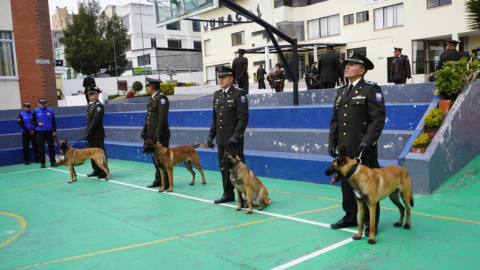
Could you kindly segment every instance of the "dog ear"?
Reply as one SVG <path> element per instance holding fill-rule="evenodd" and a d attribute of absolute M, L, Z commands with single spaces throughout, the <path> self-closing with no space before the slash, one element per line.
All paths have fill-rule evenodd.
<path fill-rule="evenodd" d="M 346 164 L 347 160 L 346 162 L 346 157 L 348 156 L 346 147 L 344 146 L 343 146 L 340 151 L 339 160 L 339 165 L 341 166 L 345 164 Z"/>
<path fill-rule="evenodd" d="M 234 159 L 236 156 L 236 148 L 235 146 L 231 144 L 232 145 L 229 145 L 228 149 L 228 153 L 230 153 L 230 154 Z"/>

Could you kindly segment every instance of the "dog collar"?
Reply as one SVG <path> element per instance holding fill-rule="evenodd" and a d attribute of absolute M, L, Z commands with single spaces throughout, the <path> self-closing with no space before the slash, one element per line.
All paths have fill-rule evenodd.
<path fill-rule="evenodd" d="M 351 178 L 352 176 L 356 171 L 360 163 L 358 161 L 350 170 L 345 177 L 347 179 Z"/>

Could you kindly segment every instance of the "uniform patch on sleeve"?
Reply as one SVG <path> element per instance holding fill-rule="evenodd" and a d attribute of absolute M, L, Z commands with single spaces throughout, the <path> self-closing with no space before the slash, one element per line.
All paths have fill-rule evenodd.
<path fill-rule="evenodd" d="M 241 96 L 241 101 L 242 103 L 246 103 L 246 96 Z"/>
<path fill-rule="evenodd" d="M 160 99 L 160 103 L 163 105 L 167 104 L 166 103 L 166 99 L 162 99 L 164 98 Z"/>
<path fill-rule="evenodd" d="M 376 85 L 377 83 L 378 82 L 369 81 L 365 81 L 366 84 L 372 85 Z"/>
<path fill-rule="evenodd" d="M 379 102 L 381 102 L 383 98 L 381 93 L 376 93 L 376 100 Z"/>
<path fill-rule="evenodd" d="M 97 112 L 101 112 L 102 110 L 102 108 L 101 107 L 97 107 L 96 111 L 97 109 Z"/>

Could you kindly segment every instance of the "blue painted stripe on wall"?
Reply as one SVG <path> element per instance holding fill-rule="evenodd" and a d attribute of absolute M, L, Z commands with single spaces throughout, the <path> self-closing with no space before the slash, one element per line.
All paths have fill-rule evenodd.
<path fill-rule="evenodd" d="M 56 117 L 57 129 L 64 129 L 84 127 L 86 126 L 86 115 L 70 115 L 68 116 L 60 116 Z M 18 124 L 16 119 L 12 120 L 6 120 L 0 121 L 0 134 L 20 133 L 20 128 Z"/>

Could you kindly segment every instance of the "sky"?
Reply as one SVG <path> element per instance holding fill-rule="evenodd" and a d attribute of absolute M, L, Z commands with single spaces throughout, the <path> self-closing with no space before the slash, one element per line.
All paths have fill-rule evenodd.
<path fill-rule="evenodd" d="M 73 12 L 76 13 L 78 12 L 78 7 L 77 0 L 48 0 L 49 4 L 50 19 L 55 12 L 55 10 L 57 6 L 61 8 L 67 7 L 70 14 L 71 13 Z M 137 3 L 148 4 L 152 5 L 152 3 L 150 3 L 145 0 L 99 0 L 102 10 L 107 6 L 110 5 L 125 5 L 129 3 Z"/>

